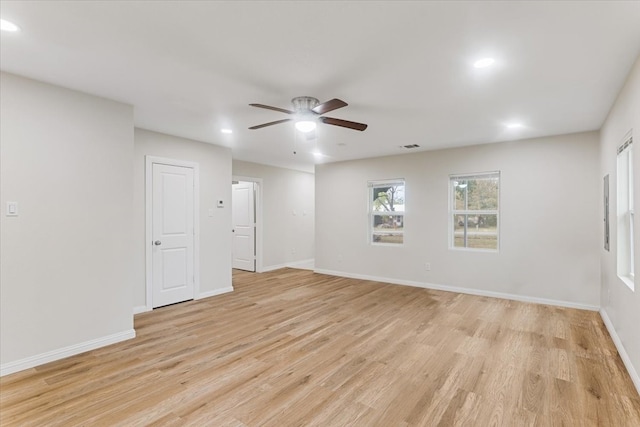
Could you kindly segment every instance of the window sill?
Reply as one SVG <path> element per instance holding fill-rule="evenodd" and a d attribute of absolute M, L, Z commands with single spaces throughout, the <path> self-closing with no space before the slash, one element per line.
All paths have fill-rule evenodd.
<path fill-rule="evenodd" d="M 634 292 L 635 290 L 634 281 L 631 277 L 627 276 L 622 276 L 618 275 L 618 277 L 630 290 Z"/>
<path fill-rule="evenodd" d="M 469 252 L 490 253 L 500 253 L 499 249 L 491 249 L 475 248 L 455 247 L 449 247 L 449 250 L 456 251 Z"/>

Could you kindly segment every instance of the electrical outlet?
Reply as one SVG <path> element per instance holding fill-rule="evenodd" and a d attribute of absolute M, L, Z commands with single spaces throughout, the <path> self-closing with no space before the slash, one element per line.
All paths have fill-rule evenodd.
<path fill-rule="evenodd" d="M 431 264 L 429 263 L 425 263 L 425 269 L 426 271 L 430 271 L 431 269 Z"/>

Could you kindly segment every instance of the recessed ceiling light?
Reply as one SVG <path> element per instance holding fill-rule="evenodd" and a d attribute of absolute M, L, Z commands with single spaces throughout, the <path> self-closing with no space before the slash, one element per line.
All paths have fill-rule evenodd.
<path fill-rule="evenodd" d="M 521 128 L 523 127 L 522 123 L 516 122 L 511 122 L 513 123 L 508 123 L 504 125 L 509 129 L 514 129 Z"/>
<path fill-rule="evenodd" d="M 19 27 L 15 24 L 9 21 L 2 19 L 0 19 L 0 30 L 10 32 L 16 32 L 20 30 L 20 27 Z"/>
<path fill-rule="evenodd" d="M 224 128 L 222 130 L 221 128 L 221 133 L 226 134 L 231 134 L 233 133 L 232 129 Z"/>
<path fill-rule="evenodd" d="M 485 68 L 489 67 L 495 63 L 495 60 L 492 58 L 483 58 L 474 62 L 473 66 L 475 67 L 473 68 Z"/>

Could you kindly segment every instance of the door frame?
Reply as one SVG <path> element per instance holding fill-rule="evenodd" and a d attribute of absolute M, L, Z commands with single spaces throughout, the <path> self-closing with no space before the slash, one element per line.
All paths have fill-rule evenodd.
<path fill-rule="evenodd" d="M 145 155 L 145 261 L 145 277 L 146 295 L 145 302 L 147 311 L 153 310 L 152 297 L 153 286 L 152 279 L 152 266 L 153 268 L 151 243 L 153 239 L 152 231 L 153 209 L 152 202 L 153 186 L 153 164 L 159 164 L 189 168 L 193 169 L 194 187 L 194 248 L 193 252 L 194 260 L 194 299 L 196 299 L 200 292 L 199 283 L 200 276 L 199 259 L 199 238 L 200 234 L 199 225 L 199 164 L 195 162 Z"/>
<path fill-rule="evenodd" d="M 259 178 L 236 175 L 232 175 L 232 183 L 235 181 L 254 182 L 255 186 L 254 191 L 255 197 L 254 203 L 255 213 L 255 221 L 256 225 L 255 234 L 255 273 L 263 273 L 263 247 L 262 243 L 263 213 L 262 197 L 263 179 Z"/>

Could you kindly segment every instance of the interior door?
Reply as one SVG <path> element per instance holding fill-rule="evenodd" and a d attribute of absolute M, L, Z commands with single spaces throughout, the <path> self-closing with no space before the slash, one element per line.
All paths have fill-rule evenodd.
<path fill-rule="evenodd" d="M 193 168 L 153 163 L 152 177 L 152 239 L 149 243 L 152 247 L 152 304 L 153 308 L 188 300 L 194 298 L 194 174 Z"/>
<path fill-rule="evenodd" d="M 255 195 L 253 182 L 240 182 L 233 185 L 232 194 L 233 243 L 232 268 L 255 272 Z"/>

